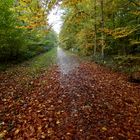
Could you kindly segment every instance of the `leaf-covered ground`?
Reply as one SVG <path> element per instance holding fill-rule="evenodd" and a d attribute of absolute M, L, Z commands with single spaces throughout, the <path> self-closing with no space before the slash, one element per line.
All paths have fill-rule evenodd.
<path fill-rule="evenodd" d="M 16 72 L 9 75 L 6 73 L 0 73 L 0 139 L 9 140 L 43 140 L 41 139 L 50 140 L 140 140 L 140 85 L 129 83 L 127 77 L 119 73 L 115 73 L 108 69 L 90 62 L 80 62 L 75 56 L 66 54 L 60 49 L 58 52 L 58 65 L 53 67 L 47 71 L 43 71 L 35 78 L 31 80 L 28 84 L 20 82 L 20 79 L 26 78 L 26 76 L 19 76 Z"/>

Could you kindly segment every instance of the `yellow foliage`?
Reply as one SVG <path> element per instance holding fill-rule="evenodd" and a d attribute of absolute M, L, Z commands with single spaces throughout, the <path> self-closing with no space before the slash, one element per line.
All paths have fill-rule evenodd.
<path fill-rule="evenodd" d="M 104 28 L 104 30 L 99 29 L 101 30 L 100 31 L 105 33 L 106 34 L 110 35 L 115 39 L 121 38 L 125 37 L 129 35 L 138 29 L 134 28 L 128 27 L 119 27 L 121 28 L 117 28 L 113 30 L 112 29 Z"/>
<path fill-rule="evenodd" d="M 63 3 L 64 8 L 66 6 L 74 6 L 85 1 L 86 0 L 64 0 Z"/>
<path fill-rule="evenodd" d="M 45 9 L 43 9 L 38 1 L 39 0 L 19 0 L 17 5 L 14 10 L 18 13 L 19 13 L 18 20 L 22 22 L 20 23 L 23 23 L 23 25 L 15 27 L 17 28 L 30 29 L 35 29 L 43 26 L 47 26 L 48 25 L 47 22 L 46 18 Z"/>
<path fill-rule="evenodd" d="M 140 11 L 132 11 L 129 13 L 136 15 L 136 16 L 140 16 Z"/>

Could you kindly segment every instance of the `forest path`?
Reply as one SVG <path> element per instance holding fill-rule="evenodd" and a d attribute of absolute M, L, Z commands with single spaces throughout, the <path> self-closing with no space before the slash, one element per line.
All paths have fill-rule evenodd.
<path fill-rule="evenodd" d="M 64 50 L 58 47 L 57 51 L 57 55 L 58 65 L 60 69 L 62 74 L 67 74 L 74 69 L 79 65 L 79 60 L 76 56 L 71 54 L 71 56 L 69 53 L 69 56 L 66 52 L 62 51 Z"/>
<path fill-rule="evenodd" d="M 7 79 L 0 79 L 6 81 L 0 83 L 1 87 L 0 102 L 0 138 L 6 139 L 21 140 L 27 139 L 28 140 L 39 140 L 43 139 L 50 140 L 123 140 L 131 139 L 140 140 L 140 86 L 137 84 L 133 84 L 128 82 L 125 76 L 119 73 L 115 73 L 108 69 L 91 62 L 83 62 L 79 60 L 79 58 L 74 55 L 65 53 L 62 49 L 58 49 L 57 54 L 58 65 L 53 67 L 47 72 L 42 72 L 37 78 L 33 79 L 29 85 L 25 87 L 15 83 L 8 83 Z M 3 86 L 7 82 L 7 88 Z"/>

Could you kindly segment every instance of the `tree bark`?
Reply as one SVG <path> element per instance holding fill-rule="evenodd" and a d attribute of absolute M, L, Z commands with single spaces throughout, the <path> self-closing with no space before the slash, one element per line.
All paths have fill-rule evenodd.
<path fill-rule="evenodd" d="M 101 55 L 103 59 L 104 57 L 104 51 L 105 47 L 104 42 L 104 36 L 103 32 L 104 28 L 104 4 L 103 0 L 99 1 L 101 2 L 101 27 L 102 31 L 101 36 L 102 42 Z"/>
<path fill-rule="evenodd" d="M 95 16 L 94 14 L 95 18 L 94 29 L 95 34 L 94 41 L 94 57 L 96 55 L 97 45 L 97 29 L 96 22 L 97 18 L 96 11 L 97 7 L 96 6 L 96 0 L 94 2 L 94 6 Z"/>

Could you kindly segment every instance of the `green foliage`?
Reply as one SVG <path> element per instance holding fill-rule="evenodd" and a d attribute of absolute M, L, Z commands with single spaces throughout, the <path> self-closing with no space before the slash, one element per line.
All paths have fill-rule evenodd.
<path fill-rule="evenodd" d="M 12 0 L 0 0 L 0 14 L 1 12 L 0 21 L 0 63 L 5 62 L 21 60 L 27 59 L 44 52 L 54 47 L 56 47 L 57 41 L 57 36 L 54 31 L 52 31 L 48 25 L 46 18 L 47 19 L 45 14 L 45 10 L 41 4 L 41 3 L 36 0 L 22 0 L 18 1 Z"/>
<path fill-rule="evenodd" d="M 23 38 L 22 38 L 24 34 L 21 29 L 16 29 L 15 26 L 17 25 L 16 20 L 16 16 L 11 12 L 10 8 L 12 5 L 12 0 L 11 1 L 7 1 L 1 0 L 0 5 L 0 14 L 1 12 L 0 21 L 1 21 L 0 24 L 0 60 L 5 60 L 12 59 L 10 58 L 17 59 L 15 58 L 19 55 L 20 49 L 21 51 L 24 43 L 24 42 Z"/>
<path fill-rule="evenodd" d="M 47 35 L 44 41 L 44 43 L 46 46 L 46 47 L 50 48 L 57 47 L 58 44 L 57 35 L 55 31 L 51 30 Z"/>

